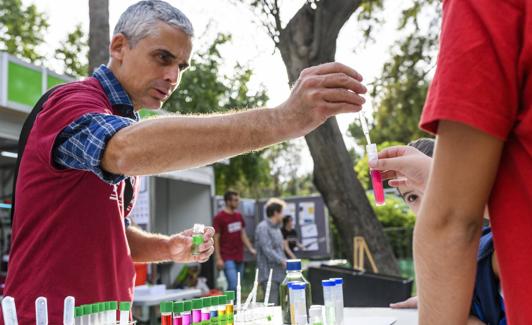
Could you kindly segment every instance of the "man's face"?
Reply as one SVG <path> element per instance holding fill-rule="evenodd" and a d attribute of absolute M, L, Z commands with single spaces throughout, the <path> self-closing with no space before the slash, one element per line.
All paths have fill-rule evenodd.
<path fill-rule="evenodd" d="M 272 217 L 272 221 L 276 224 L 281 224 L 284 214 L 283 215 L 283 210 L 282 208 L 280 212 L 275 212 Z"/>
<path fill-rule="evenodd" d="M 226 202 L 227 204 L 227 206 L 233 210 L 234 210 L 238 209 L 240 201 L 240 199 L 238 195 L 234 195 Z"/>
<path fill-rule="evenodd" d="M 146 108 L 158 110 L 178 86 L 182 73 L 188 68 L 192 49 L 191 38 L 181 30 L 165 23 L 160 22 L 155 25 L 155 29 L 153 33 L 137 42 L 132 48 L 129 47 L 128 40 L 121 34 L 114 36 L 111 45 L 111 53 L 113 60 L 113 71 L 133 102 L 135 109 Z"/>

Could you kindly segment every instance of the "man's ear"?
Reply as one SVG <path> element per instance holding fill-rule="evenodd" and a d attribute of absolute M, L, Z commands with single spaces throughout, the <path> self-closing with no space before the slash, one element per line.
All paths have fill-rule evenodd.
<path fill-rule="evenodd" d="M 128 41 L 124 34 L 120 33 L 118 33 L 112 37 L 109 47 L 110 57 L 119 62 L 121 62 L 124 56 L 125 51 L 128 47 Z"/>

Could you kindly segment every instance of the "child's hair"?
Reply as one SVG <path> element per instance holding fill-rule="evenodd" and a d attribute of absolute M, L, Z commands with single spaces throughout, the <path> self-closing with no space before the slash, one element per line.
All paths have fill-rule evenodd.
<path fill-rule="evenodd" d="M 414 147 L 426 155 L 430 157 L 433 157 L 434 145 L 434 139 L 430 138 L 420 138 L 418 139 L 413 141 L 409 143 L 408 142 L 408 146 Z"/>

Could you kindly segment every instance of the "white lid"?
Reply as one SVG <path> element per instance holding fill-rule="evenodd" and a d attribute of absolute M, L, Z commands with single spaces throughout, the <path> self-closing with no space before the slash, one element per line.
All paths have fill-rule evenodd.
<path fill-rule="evenodd" d="M 368 161 L 374 160 L 378 160 L 378 153 L 376 144 L 372 143 L 366 146 L 367 153 L 368 157 Z"/>
<path fill-rule="evenodd" d="M 202 224 L 194 224 L 193 228 L 193 232 L 196 233 L 203 233 L 205 228 L 206 227 Z"/>
<path fill-rule="evenodd" d="M 312 305 L 309 310 L 309 316 L 312 317 L 322 317 L 322 306 L 318 305 Z"/>

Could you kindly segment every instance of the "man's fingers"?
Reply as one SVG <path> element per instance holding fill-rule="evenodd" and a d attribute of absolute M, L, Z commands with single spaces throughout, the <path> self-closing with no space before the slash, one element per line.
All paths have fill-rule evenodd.
<path fill-rule="evenodd" d="M 198 262 L 203 263 L 207 261 L 213 253 L 214 251 L 214 247 L 210 247 L 208 251 L 204 252 L 197 256 L 195 256 L 195 260 Z"/>
<path fill-rule="evenodd" d="M 325 103 L 324 102 L 323 107 L 326 111 L 328 116 L 331 116 L 344 113 L 352 113 L 360 111 L 363 108 L 359 105 L 357 105 L 345 103 Z"/>
<path fill-rule="evenodd" d="M 392 179 L 388 181 L 389 186 L 394 187 L 407 186 L 408 184 L 408 180 L 404 178 L 400 178 L 398 179 Z"/>
<path fill-rule="evenodd" d="M 337 88 L 330 89 L 326 89 L 320 90 L 321 97 L 327 102 L 332 103 L 345 103 L 360 106 L 365 103 L 365 99 L 361 96 L 351 91 L 345 89 Z"/>
<path fill-rule="evenodd" d="M 200 245 L 199 249 L 200 253 L 208 250 L 212 247 L 214 246 L 214 240 L 211 238 L 206 242 Z"/>
<path fill-rule="evenodd" d="M 311 67 L 303 70 L 302 75 L 307 74 L 311 74 L 322 75 L 336 73 L 343 73 L 361 82 L 363 79 L 362 75 L 355 70 L 341 63 L 335 62 L 331 62 Z"/>
<path fill-rule="evenodd" d="M 204 231 L 204 240 L 206 241 L 213 237 L 215 233 L 215 229 L 213 227 L 207 226 Z"/>
<path fill-rule="evenodd" d="M 412 149 L 416 149 L 415 148 L 408 146 L 392 146 L 394 147 L 390 147 L 386 148 L 378 153 L 378 158 L 381 159 L 390 158 L 394 158 L 403 156 Z"/>
<path fill-rule="evenodd" d="M 398 173 L 396 171 L 392 170 L 384 170 L 386 171 L 381 171 L 381 176 L 383 180 L 389 180 L 394 179 L 398 177 Z"/>
<path fill-rule="evenodd" d="M 338 88 L 350 90 L 358 94 L 362 94 L 367 92 L 367 88 L 359 81 L 343 73 L 335 73 L 321 76 L 317 76 L 313 78 L 319 78 L 320 84 L 321 87 L 330 88 Z"/>

